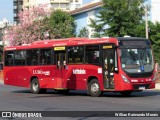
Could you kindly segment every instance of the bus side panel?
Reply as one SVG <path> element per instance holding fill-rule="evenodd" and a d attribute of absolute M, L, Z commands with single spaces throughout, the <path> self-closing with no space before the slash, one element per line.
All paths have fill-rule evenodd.
<path fill-rule="evenodd" d="M 73 89 L 86 90 L 87 88 L 87 86 L 88 78 L 92 76 L 93 77 L 97 78 L 100 84 L 101 91 L 103 88 L 103 80 L 102 69 L 100 66 L 90 65 L 68 65 L 64 71 L 63 72 L 65 73 L 61 74 L 65 76 L 57 76 L 59 70 L 57 70 L 56 66 L 37 66 L 13 67 L 5 67 L 4 72 L 4 74 L 5 84 L 10 85 L 18 86 L 23 87 L 30 87 L 30 81 L 32 77 L 37 77 L 39 81 L 41 89 L 42 88 L 50 88 L 52 89 L 57 88 L 58 77 L 61 77 L 62 79 L 62 87 L 64 88 Z"/>
<path fill-rule="evenodd" d="M 30 87 L 30 82 L 32 77 L 37 77 L 39 81 L 41 89 L 42 88 L 54 88 L 54 87 L 56 84 L 54 80 L 54 77 L 56 73 L 55 71 L 56 67 L 50 66 L 26 66 L 24 67 L 5 67 L 4 70 L 4 83 L 8 85 L 18 86 L 23 87 Z"/>
<path fill-rule="evenodd" d="M 56 80 L 55 82 L 54 77 L 56 73 L 56 67 L 54 66 L 39 66 L 35 67 L 29 67 L 29 69 L 28 69 L 30 73 L 31 74 L 27 76 L 27 81 L 28 79 L 30 83 L 31 76 L 32 77 L 37 77 L 39 81 L 40 85 L 40 88 L 52 88 L 50 89 L 54 88 L 54 87 L 56 83 L 55 84 Z"/>
<path fill-rule="evenodd" d="M 98 66 L 92 65 L 68 65 L 68 70 L 66 76 L 66 81 L 67 79 L 66 86 L 67 88 L 72 89 L 87 90 L 87 82 L 89 77 L 92 76 L 96 77 L 98 80 L 100 84 L 101 89 L 104 89 L 102 88 L 103 86 L 102 68 Z M 102 70 L 99 70 L 100 69 Z"/>
<path fill-rule="evenodd" d="M 4 83 L 7 85 L 19 86 L 23 87 L 27 87 L 29 83 L 28 84 L 27 78 L 26 80 L 28 73 L 29 75 L 29 72 L 26 67 L 5 67 L 4 70 Z"/>

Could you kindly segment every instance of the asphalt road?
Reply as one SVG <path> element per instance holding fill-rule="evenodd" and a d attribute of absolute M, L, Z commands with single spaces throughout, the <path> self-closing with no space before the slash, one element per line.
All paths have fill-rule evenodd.
<path fill-rule="evenodd" d="M 16 87 L 3 85 L 0 85 L 0 111 L 160 111 L 160 90 L 146 90 L 142 92 L 137 92 L 133 93 L 128 97 L 123 97 L 118 93 L 105 93 L 100 97 L 91 97 L 87 95 L 86 91 L 71 91 L 68 95 L 58 94 L 56 91 L 52 90 L 48 90 L 46 94 L 32 94 L 29 89 L 25 88 Z M 72 117 L 67 119 L 90 120 L 94 118 L 89 117 L 85 118 L 86 117 L 75 118 Z M 104 119 L 106 118 L 99 117 L 94 119 L 97 119 L 95 120 Z M 15 118 L 13 119 L 22 120 L 27 118 Z M 60 118 L 56 118 L 61 120 L 65 118 L 64 117 Z M 111 119 L 115 119 L 118 120 L 121 118 L 115 118 L 115 117 Z M 154 120 L 152 119 L 154 118 L 150 117 L 148 118 Z M 0 118 L 0 119 L 4 119 L 5 118 Z M 49 118 L 47 119 L 51 119 L 53 118 Z M 129 119 L 133 119 L 133 116 L 132 118 Z M 155 119 L 159 119 L 160 117 L 158 118 Z M 145 117 L 141 118 L 142 119 Z"/>

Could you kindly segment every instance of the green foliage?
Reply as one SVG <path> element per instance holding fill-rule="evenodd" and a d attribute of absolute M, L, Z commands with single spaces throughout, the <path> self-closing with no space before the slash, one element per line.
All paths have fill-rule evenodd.
<path fill-rule="evenodd" d="M 80 31 L 79 35 L 77 36 L 79 37 L 83 37 L 88 38 L 89 36 L 89 32 L 87 28 L 85 27 L 83 27 Z"/>
<path fill-rule="evenodd" d="M 94 30 L 94 32 L 93 36 L 96 37 L 106 36 L 115 37 L 121 37 L 125 35 L 129 35 L 133 37 L 146 37 L 145 28 L 145 21 L 143 20 L 144 12 L 144 6 L 142 6 L 145 0 L 103 0 L 104 4 L 102 11 L 96 16 L 98 18 L 95 20 L 91 19 L 91 21 L 90 28 L 91 26 Z M 154 54 L 155 59 L 160 65 L 160 23 L 155 23 L 155 24 L 149 21 L 148 23 L 149 29 L 149 39 L 151 40 Z"/>
<path fill-rule="evenodd" d="M 45 29 L 48 30 L 51 38 L 56 38 L 54 39 L 62 38 L 66 38 L 75 36 L 74 33 L 75 24 L 74 19 L 70 14 L 64 11 L 60 10 L 56 10 L 52 12 L 50 16 L 50 17 L 45 18 L 44 21 L 44 22 L 46 25 Z"/>
<path fill-rule="evenodd" d="M 158 22 L 154 24 L 150 22 L 149 21 L 149 26 L 150 30 L 149 33 L 149 37 L 152 42 L 152 45 L 154 53 L 155 60 L 160 64 L 160 23 Z"/>
<path fill-rule="evenodd" d="M 155 23 L 155 24 L 150 21 L 148 23 L 149 29 L 148 33 L 149 35 L 149 39 L 151 40 L 154 56 L 155 60 L 160 64 L 160 53 L 159 55 L 160 51 L 160 24 L 159 22 Z M 143 21 L 143 22 L 137 25 L 135 29 L 134 36 L 139 37 L 144 37 L 145 39 L 145 21 Z"/>
<path fill-rule="evenodd" d="M 99 34 L 99 36 L 103 36 L 101 35 L 108 36 L 122 36 L 127 35 L 134 36 L 135 29 L 140 22 L 142 21 L 142 17 L 144 14 L 144 10 L 143 6 L 141 6 L 144 1 L 145 0 L 103 0 L 104 4 L 102 11 L 101 10 L 98 16 L 97 14 L 98 19 L 96 20 L 91 20 L 91 24 L 90 26 L 95 29 L 95 34 Z"/>
<path fill-rule="evenodd" d="M 101 31 L 103 31 L 102 27 L 103 29 L 103 24 L 101 24 L 97 21 L 92 19 L 90 19 L 91 24 L 89 25 L 92 29 L 93 27 L 94 33 L 93 32 L 92 37 L 101 37 Z"/>

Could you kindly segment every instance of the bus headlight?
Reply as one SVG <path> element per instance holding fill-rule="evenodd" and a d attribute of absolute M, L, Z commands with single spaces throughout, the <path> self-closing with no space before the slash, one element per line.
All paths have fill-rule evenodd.
<path fill-rule="evenodd" d="M 125 76 L 121 74 L 121 76 L 124 81 L 124 82 L 129 83 L 131 82 L 125 77 Z"/>

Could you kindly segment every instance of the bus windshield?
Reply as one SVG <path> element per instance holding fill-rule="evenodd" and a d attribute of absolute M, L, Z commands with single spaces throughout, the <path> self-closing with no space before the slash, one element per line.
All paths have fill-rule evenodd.
<path fill-rule="evenodd" d="M 130 49 L 126 48 L 122 48 L 120 49 L 121 53 L 121 64 L 122 68 L 125 72 L 132 73 L 152 72 L 154 68 L 154 63 L 153 61 L 152 52 L 151 48 L 135 48 L 137 49 L 128 48 Z"/>

